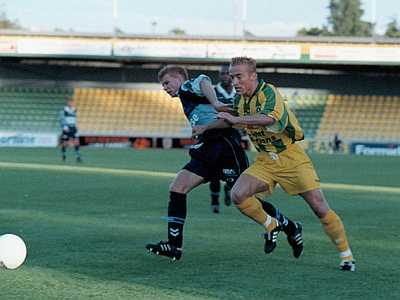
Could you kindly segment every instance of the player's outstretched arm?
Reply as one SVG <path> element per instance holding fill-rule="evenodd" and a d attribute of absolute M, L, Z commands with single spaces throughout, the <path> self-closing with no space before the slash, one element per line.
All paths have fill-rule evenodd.
<path fill-rule="evenodd" d="M 210 103 L 217 111 L 226 112 L 232 112 L 233 110 L 232 106 L 229 104 L 225 104 L 219 101 L 217 98 L 214 88 L 209 80 L 205 79 L 203 79 L 200 83 L 200 89 L 203 95 L 208 99 Z"/>
<path fill-rule="evenodd" d="M 218 118 L 222 119 L 229 123 L 233 125 L 238 125 L 253 126 L 257 127 L 258 126 L 263 126 L 264 127 L 273 125 L 276 121 L 274 118 L 267 116 L 263 114 L 259 114 L 243 116 L 239 117 L 225 112 L 221 112 L 218 114 Z"/>

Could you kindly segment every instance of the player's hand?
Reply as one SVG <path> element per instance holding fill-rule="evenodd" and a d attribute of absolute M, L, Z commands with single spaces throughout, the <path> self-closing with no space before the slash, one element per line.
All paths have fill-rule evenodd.
<path fill-rule="evenodd" d="M 239 118 L 227 112 L 222 112 L 218 113 L 218 118 L 221 119 L 222 119 L 229 123 L 233 125 L 238 123 Z"/>
<path fill-rule="evenodd" d="M 198 126 L 193 126 L 192 129 L 192 137 L 196 138 L 200 135 L 204 133 L 206 131 L 207 127 L 206 125 L 196 125 Z"/>
<path fill-rule="evenodd" d="M 234 111 L 234 110 L 231 104 L 226 104 L 219 102 L 219 103 L 215 105 L 215 109 L 220 112 L 224 112 L 233 113 Z"/>
<path fill-rule="evenodd" d="M 69 131 L 69 129 L 68 128 L 64 128 L 63 131 L 64 133 L 68 133 Z"/>

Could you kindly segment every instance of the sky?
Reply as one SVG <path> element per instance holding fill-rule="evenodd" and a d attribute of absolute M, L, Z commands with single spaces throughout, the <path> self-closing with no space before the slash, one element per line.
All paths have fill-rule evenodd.
<path fill-rule="evenodd" d="M 276 1 L 266 0 L 247 0 L 246 20 L 242 22 L 238 7 L 241 0 L 203 0 L 199 1 L 171 0 L 66 0 L 0 0 L 0 11 L 6 12 L 9 19 L 18 20 L 21 25 L 34 31 L 51 31 L 55 29 L 72 30 L 79 32 L 98 33 L 111 33 L 115 25 L 125 33 L 136 34 L 165 34 L 174 28 L 182 28 L 187 34 L 196 35 L 238 35 L 241 31 L 241 24 L 245 24 L 245 29 L 258 36 L 285 37 L 295 36 L 297 31 L 303 27 L 320 27 L 325 24 L 329 12 L 328 8 L 329 0 L 280 0 Z M 376 33 L 383 34 L 387 25 L 394 17 L 400 22 L 400 0 L 362 0 L 365 21 L 372 21 L 375 14 L 376 25 Z M 113 1 L 117 3 L 117 9 L 113 10 Z"/>

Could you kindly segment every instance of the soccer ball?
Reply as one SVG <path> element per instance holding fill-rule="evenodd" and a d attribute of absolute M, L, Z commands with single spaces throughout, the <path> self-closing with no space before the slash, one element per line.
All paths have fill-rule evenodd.
<path fill-rule="evenodd" d="M 24 262 L 27 254 L 27 249 L 25 244 L 23 240 L 19 236 L 12 234 L 5 234 L 0 237 L 0 267 L 3 267 L 7 269 L 16 269 L 21 266 Z"/>

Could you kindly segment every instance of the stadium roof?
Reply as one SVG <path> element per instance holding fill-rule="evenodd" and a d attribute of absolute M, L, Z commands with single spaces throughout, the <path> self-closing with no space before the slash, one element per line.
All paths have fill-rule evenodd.
<path fill-rule="evenodd" d="M 57 32 L 14 30 L 0 30 L 0 35 L 9 36 L 32 36 L 55 37 L 65 37 L 104 38 L 109 38 L 130 39 L 134 38 L 145 39 L 191 40 L 208 40 L 231 41 L 260 41 L 283 42 L 295 42 L 318 43 L 333 43 L 356 44 L 400 44 L 400 38 L 388 38 L 383 36 L 365 37 L 361 37 L 313 36 L 280 37 L 254 36 L 246 36 L 242 37 L 238 36 L 219 36 L 181 35 L 174 35 L 170 34 L 160 35 L 146 35 L 134 34 L 118 33 L 114 34 L 110 33 L 97 33 L 61 31 Z"/>

